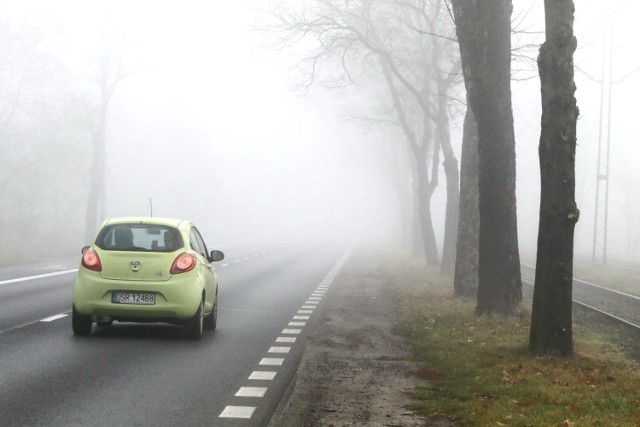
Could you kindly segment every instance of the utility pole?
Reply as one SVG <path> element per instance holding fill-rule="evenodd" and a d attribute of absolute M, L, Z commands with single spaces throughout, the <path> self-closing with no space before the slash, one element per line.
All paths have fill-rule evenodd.
<path fill-rule="evenodd" d="M 614 85 L 621 83 L 629 77 L 640 71 L 640 67 L 636 67 L 621 77 L 614 80 L 613 73 L 613 40 L 612 23 L 610 22 L 603 43 L 603 56 L 601 80 L 597 80 L 583 72 L 588 77 L 601 85 L 601 101 L 597 163 L 596 192 L 593 241 L 592 264 L 597 265 L 607 265 L 607 248 L 609 201 L 611 128 L 612 94 Z"/>
<path fill-rule="evenodd" d="M 607 241 L 609 190 L 610 140 L 611 130 L 611 98 L 612 90 L 613 48 L 611 26 L 609 26 L 608 39 L 603 41 L 603 54 L 601 86 L 601 101 L 598 144 L 596 190 L 593 242 L 592 263 L 606 265 L 607 253 Z"/>

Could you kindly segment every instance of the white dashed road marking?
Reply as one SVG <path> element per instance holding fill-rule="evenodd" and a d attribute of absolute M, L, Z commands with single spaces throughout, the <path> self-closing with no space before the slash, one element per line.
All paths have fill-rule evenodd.
<path fill-rule="evenodd" d="M 235 395 L 237 397 L 263 397 L 267 391 L 267 387 L 241 387 Z"/>
<path fill-rule="evenodd" d="M 278 372 L 270 371 L 255 371 L 247 378 L 250 380 L 273 380 Z"/>
<path fill-rule="evenodd" d="M 68 316 L 68 314 L 66 313 L 61 313 L 63 314 L 58 314 L 47 318 L 41 319 L 40 322 L 51 322 Z"/>
<path fill-rule="evenodd" d="M 266 366 L 281 366 L 284 362 L 284 358 L 262 358 L 262 359 L 259 363 L 259 365 Z"/>
<path fill-rule="evenodd" d="M 291 319 L 287 326 L 290 327 L 304 327 L 314 311 L 322 299 L 337 273 L 349 257 L 353 247 L 347 250 L 310 296 Z M 250 419 L 257 408 L 254 406 L 227 406 L 218 417 L 223 418 L 233 418 Z M 269 387 L 244 386 L 239 388 L 234 397 L 249 398 L 263 398 Z M 285 343 L 294 344 L 297 337 L 285 335 L 298 335 L 303 331 L 299 328 L 286 328 L 282 330 L 281 334 L 286 336 L 278 336 L 275 341 L 277 343 Z M 247 379 L 251 381 L 272 381 L 275 377 L 278 371 L 253 371 Z M 257 363 L 261 366 L 281 366 L 285 363 L 285 358 L 264 357 Z M 268 354 L 279 354 L 286 355 L 290 353 L 293 347 L 288 346 L 271 346 L 267 351 Z M 233 262 L 240 262 L 240 259 Z"/>
<path fill-rule="evenodd" d="M 291 348 L 292 347 L 271 347 L 268 351 L 268 353 L 287 354 L 290 352 Z"/>
<path fill-rule="evenodd" d="M 237 418 L 250 419 L 254 412 L 257 407 L 241 406 L 227 406 L 218 417 L 223 418 Z"/>

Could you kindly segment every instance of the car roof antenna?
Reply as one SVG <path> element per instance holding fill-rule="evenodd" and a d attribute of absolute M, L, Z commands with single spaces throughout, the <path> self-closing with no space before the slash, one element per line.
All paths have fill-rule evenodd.
<path fill-rule="evenodd" d="M 152 198 L 149 199 L 150 209 L 150 217 L 153 217 L 153 211 Z"/>

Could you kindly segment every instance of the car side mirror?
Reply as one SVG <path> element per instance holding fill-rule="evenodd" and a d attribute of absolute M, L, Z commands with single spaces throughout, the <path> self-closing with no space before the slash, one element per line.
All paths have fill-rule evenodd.
<path fill-rule="evenodd" d="M 210 256 L 210 261 L 213 262 L 220 261 L 224 259 L 224 254 L 222 251 L 216 250 L 212 250 Z"/>
<path fill-rule="evenodd" d="M 88 250 L 89 250 L 91 246 L 85 246 L 81 249 L 81 253 L 83 254 Z"/>

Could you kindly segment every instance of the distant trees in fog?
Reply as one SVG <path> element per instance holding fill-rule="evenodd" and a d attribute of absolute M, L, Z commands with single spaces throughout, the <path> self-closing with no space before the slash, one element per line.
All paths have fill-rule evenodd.
<path fill-rule="evenodd" d="M 420 229 L 427 265 L 438 264 L 438 252 L 431 214 L 431 197 L 439 181 L 438 170 L 442 155 L 447 185 L 447 202 L 443 253 L 441 265 L 442 272 L 453 273 L 455 295 L 467 296 L 477 294 L 477 314 L 519 314 L 522 292 L 517 229 L 515 139 L 511 98 L 512 24 L 512 1 L 472 2 L 460 0 L 359 0 L 353 1 L 317 0 L 303 4 L 280 1 L 272 12 L 276 23 L 263 31 L 276 36 L 276 49 L 291 49 L 301 45 L 301 87 L 308 88 L 317 81 L 336 88 L 357 82 L 361 85 L 386 83 L 386 94 L 371 101 L 391 105 L 395 122 L 401 131 L 412 160 L 410 166 L 415 206 L 419 207 Z M 538 242 L 554 246 L 552 227 L 564 230 L 573 222 L 552 225 L 542 218 L 550 210 L 566 202 L 569 210 L 573 207 L 573 154 L 575 150 L 575 114 L 568 110 L 565 125 L 552 124 L 551 118 L 559 118 L 552 96 L 544 91 L 573 89 L 573 81 L 558 83 L 550 77 L 558 64 L 571 65 L 570 57 L 563 62 L 547 52 L 560 47 L 549 45 L 540 58 L 544 111 L 540 153 L 543 167 L 543 197 L 541 211 L 541 230 L 549 234 Z M 460 59 L 466 88 L 467 111 L 464 123 L 460 198 L 458 163 L 452 148 L 449 127 L 450 117 L 457 112 L 457 104 L 465 104 L 454 91 L 458 82 Z M 564 248 L 562 254 L 551 251 L 554 255 L 537 258 L 550 266 L 553 259 L 566 256 L 563 281 L 569 280 L 572 231 L 565 241 L 557 243 L 556 249 Z M 553 164 L 562 160 L 572 175 L 564 193 L 551 187 L 559 183 Z M 573 119 L 572 152 L 559 148 L 557 125 L 566 128 Z M 556 71 L 569 73 L 568 68 Z"/>
<path fill-rule="evenodd" d="M 91 141 L 92 152 L 90 173 L 88 175 L 89 184 L 88 198 L 86 206 L 85 227 L 85 241 L 90 242 L 100 223 L 105 217 L 105 201 L 106 181 L 105 176 L 106 168 L 105 164 L 106 158 L 105 151 L 109 109 L 114 93 L 120 82 L 130 75 L 132 71 L 125 68 L 120 46 L 113 35 L 104 35 L 103 44 L 97 57 L 85 57 L 91 71 L 88 80 L 93 84 L 97 97 L 86 97 L 84 102 L 89 128 L 92 136 Z"/>
<path fill-rule="evenodd" d="M 0 231 L 7 241 L 16 241 L 17 245 L 4 245 L 2 251 L 10 251 L 12 258 L 36 259 L 43 255 L 67 255 L 60 248 L 78 248 L 91 239 L 104 215 L 105 169 L 105 148 L 108 109 L 116 86 L 132 72 L 124 68 L 119 47 L 108 36 L 102 50 L 96 55 L 84 53 L 84 71 L 77 64 L 70 65 L 69 60 L 78 56 L 77 48 L 57 38 L 55 32 L 47 33 L 47 28 L 35 28 L 24 22 L 0 20 L 0 140 L 2 155 L 0 170 L 0 188 L 3 202 L 0 208 Z M 9 259 L 3 252 L 2 259 Z"/>
<path fill-rule="evenodd" d="M 84 221 L 81 213 L 85 206 L 84 181 L 88 167 L 89 150 L 86 144 L 87 130 L 81 125 L 83 112 L 77 98 L 75 83 L 63 61 L 56 57 L 42 32 L 24 23 L 0 20 L 0 151 L 0 193 L 2 197 L 0 208 L 0 232 L 5 242 L 0 257 L 7 263 L 26 256 L 32 259 L 53 252 L 63 246 L 62 242 L 77 240 Z"/>
<path fill-rule="evenodd" d="M 378 85 L 381 96 L 376 102 L 390 106 L 388 121 L 392 121 L 401 130 L 404 140 L 401 144 L 410 154 L 411 181 L 414 213 L 418 218 L 419 227 L 412 234 L 421 241 L 427 264 L 433 266 L 440 264 L 442 271 L 453 273 L 458 223 L 459 176 L 457 159 L 452 148 L 449 126 L 450 117 L 457 112 L 457 104 L 451 102 L 453 88 L 460 82 L 459 61 L 454 36 L 454 29 L 444 1 L 369 0 L 345 2 L 333 0 L 320 0 L 302 6 L 296 2 L 278 2 L 273 11 L 276 24 L 262 31 L 275 36 L 277 49 L 290 49 L 297 45 L 303 46 L 299 66 L 301 72 L 300 86 L 307 87 L 315 83 L 338 87 L 351 84 Z M 431 212 L 431 198 L 439 182 L 439 169 L 442 158 L 446 180 L 447 199 L 444 242 L 441 262 L 436 241 Z"/>

